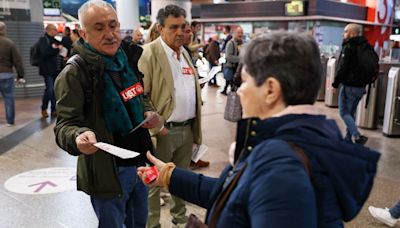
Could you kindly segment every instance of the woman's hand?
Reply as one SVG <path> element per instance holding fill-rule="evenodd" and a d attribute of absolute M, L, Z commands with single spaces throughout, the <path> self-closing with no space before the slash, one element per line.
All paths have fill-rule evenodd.
<path fill-rule="evenodd" d="M 157 177 L 157 179 L 150 183 L 146 183 L 145 180 L 147 176 L 146 172 L 149 172 L 151 169 L 151 167 L 138 167 L 137 169 L 137 173 L 139 177 L 140 177 L 144 184 L 150 187 L 160 186 L 164 186 L 164 183 L 160 183 L 159 177 Z M 158 172 L 159 173 L 162 168 L 167 164 L 160 160 L 155 157 L 148 151 L 146 155 L 150 162 L 152 162 L 156 168 Z"/>

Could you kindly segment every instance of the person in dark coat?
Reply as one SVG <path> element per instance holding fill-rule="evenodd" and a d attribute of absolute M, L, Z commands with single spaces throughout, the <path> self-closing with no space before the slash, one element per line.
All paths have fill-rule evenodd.
<path fill-rule="evenodd" d="M 218 37 L 219 36 L 215 35 L 211 37 L 207 46 L 206 51 L 205 49 L 206 58 L 209 62 L 210 69 L 211 71 L 212 67 L 220 65 L 219 64 L 220 52 L 218 40 Z M 209 82 L 210 87 L 211 86 L 218 87 L 216 78 L 216 74 Z"/>
<path fill-rule="evenodd" d="M 0 21 L 0 85 L 0 93 L 3 99 L 5 111 L 6 119 L 6 126 L 14 126 L 15 122 L 15 111 L 14 88 L 14 77 L 16 83 L 19 84 L 24 82 L 24 69 L 21 57 L 19 52 L 16 46 L 12 40 L 6 37 L 6 24 Z M 12 68 L 15 68 L 16 73 L 15 75 Z"/>
<path fill-rule="evenodd" d="M 361 34 L 361 26 L 356 24 L 348 24 L 345 28 L 343 34 L 343 41 L 342 48 L 338 62 L 337 71 L 332 87 L 337 88 L 341 85 L 339 92 L 339 96 L 338 100 L 339 106 L 339 112 L 341 117 L 347 128 L 346 133 L 345 140 L 349 142 L 353 142 L 364 145 L 369 138 L 360 133 L 355 123 L 355 115 L 358 104 L 366 92 L 366 88 L 361 76 L 356 74 L 355 70 L 358 66 L 358 50 L 361 45 L 367 43 L 367 41 Z"/>
<path fill-rule="evenodd" d="M 237 92 L 240 97 L 243 108 L 243 120 L 239 123 L 236 144 L 230 152 L 230 164 L 224 169 L 219 177 L 209 177 L 176 167 L 173 163 L 164 163 L 148 153 L 148 157 L 159 171 L 158 178 L 149 186 L 164 186 L 172 194 L 207 209 L 206 223 L 211 227 L 264 227 L 285 228 L 344 227 L 343 221 L 348 221 L 356 216 L 368 196 L 376 170 L 379 154 L 363 146 L 348 143 L 344 141 L 334 120 L 329 120 L 313 105 L 316 99 L 321 81 L 322 68 L 318 46 L 311 35 L 304 33 L 275 32 L 255 38 L 241 54 L 243 64 L 241 85 Z M 149 167 L 140 167 L 137 172 L 144 181 L 148 175 Z M 356 195 L 361 191 L 363 196 Z"/>
<path fill-rule="evenodd" d="M 138 62 L 142 54 L 143 50 L 143 48 L 137 44 L 133 42 L 128 43 L 123 40 L 122 39 L 121 46 L 121 47 L 124 51 L 128 59 L 128 63 L 135 72 L 135 73 L 142 81 L 143 75 L 138 69 Z"/>
<path fill-rule="evenodd" d="M 71 38 L 71 30 L 68 26 L 64 28 L 62 40 L 61 41 L 61 45 L 63 45 L 68 51 L 68 55 L 66 56 L 70 56 L 72 46 L 73 42 Z"/>
<path fill-rule="evenodd" d="M 39 39 L 39 51 L 40 55 L 39 64 L 39 74 L 44 77 L 45 86 L 45 90 L 43 96 L 41 109 L 41 113 L 43 118 L 47 118 L 49 116 L 47 112 L 49 101 L 51 105 L 51 116 L 54 117 L 56 116 L 56 101 L 54 93 L 54 81 L 61 69 L 59 54 L 60 50 L 64 47 L 54 38 L 57 34 L 57 30 L 56 26 L 52 24 L 48 24 L 45 29 L 45 35 Z"/>

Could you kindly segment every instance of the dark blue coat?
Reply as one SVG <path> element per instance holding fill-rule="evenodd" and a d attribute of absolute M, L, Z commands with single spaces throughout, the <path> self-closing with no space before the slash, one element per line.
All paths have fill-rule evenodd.
<path fill-rule="evenodd" d="M 39 39 L 40 60 L 39 61 L 39 73 L 40 75 L 48 77 L 48 76 L 52 77 L 56 77 L 61 69 L 58 57 L 59 55 L 59 49 L 57 48 L 53 48 L 52 45 L 53 43 L 58 44 L 60 43 L 52 37 L 45 33 L 45 35 Z"/>
<path fill-rule="evenodd" d="M 262 121 L 256 120 L 243 120 L 239 125 L 244 125 L 243 132 L 239 129 L 237 141 L 237 150 L 241 152 L 236 168 L 233 168 L 233 177 L 242 164 L 247 163 L 246 168 L 236 187 L 233 191 L 219 217 L 217 227 L 268 227 L 279 228 L 296 227 L 300 228 L 323 227 L 343 227 L 342 221 L 357 214 L 362 205 L 358 206 L 353 193 L 359 190 L 352 186 L 365 181 L 366 172 L 358 173 L 356 167 L 365 167 L 364 163 L 343 154 L 341 150 L 351 150 L 357 153 L 365 153 L 372 164 L 369 180 L 373 180 L 376 170 L 376 165 L 379 155 L 364 147 L 345 143 L 336 124 L 323 116 L 303 115 L 287 115 Z M 208 215 L 212 214 L 217 196 L 223 191 L 223 185 L 232 167 L 228 165 L 219 178 L 212 178 L 177 168 L 173 171 L 169 189 L 171 193 L 207 209 Z M 309 158 L 312 170 L 311 177 L 306 173 L 303 165 L 298 156 L 287 142 L 293 142 L 302 148 Z M 361 202 L 365 201 L 370 191 L 366 191 Z M 305 123 L 310 126 L 294 126 Z"/>

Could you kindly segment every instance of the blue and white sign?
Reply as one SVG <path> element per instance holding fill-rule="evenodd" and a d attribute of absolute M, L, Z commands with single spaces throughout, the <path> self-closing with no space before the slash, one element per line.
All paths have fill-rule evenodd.
<path fill-rule="evenodd" d="M 30 0 L 17 0 L 19 1 L 13 0 L 0 0 L 0 8 L 5 9 L 30 9 Z"/>

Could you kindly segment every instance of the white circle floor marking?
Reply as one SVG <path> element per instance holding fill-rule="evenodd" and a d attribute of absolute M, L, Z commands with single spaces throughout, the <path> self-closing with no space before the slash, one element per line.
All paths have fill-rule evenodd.
<path fill-rule="evenodd" d="M 43 169 L 33 170 L 16 175 L 10 178 L 4 183 L 4 187 L 9 191 L 17 193 L 26 194 L 45 194 L 61 192 L 76 189 L 76 168 L 66 167 L 55 167 Z"/>

